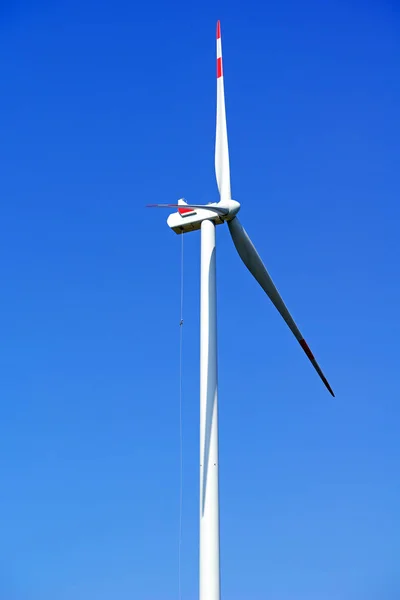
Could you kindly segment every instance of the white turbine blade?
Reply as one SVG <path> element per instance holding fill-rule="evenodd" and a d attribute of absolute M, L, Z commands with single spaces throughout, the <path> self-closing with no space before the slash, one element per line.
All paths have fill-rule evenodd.
<path fill-rule="evenodd" d="M 231 199 L 229 157 L 227 131 L 225 103 L 223 70 L 222 57 L 221 34 L 220 22 L 218 20 L 217 25 L 217 38 L 216 42 L 217 48 L 217 107 L 216 130 L 215 163 L 216 176 L 218 187 L 220 194 L 220 200 L 225 201 Z"/>
<path fill-rule="evenodd" d="M 289 312 L 260 257 L 246 232 L 236 216 L 228 224 L 232 238 L 239 255 L 247 268 L 258 282 L 279 312 L 300 344 L 303 350 L 332 396 L 334 396 L 333 391 L 296 324 Z"/>

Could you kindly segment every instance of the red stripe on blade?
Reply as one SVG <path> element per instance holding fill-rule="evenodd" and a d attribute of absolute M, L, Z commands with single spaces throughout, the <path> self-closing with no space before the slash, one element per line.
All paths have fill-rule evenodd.
<path fill-rule="evenodd" d="M 220 78 L 222 75 L 222 59 L 221 57 L 217 59 L 217 78 Z"/>
<path fill-rule="evenodd" d="M 309 347 L 304 339 L 301 339 L 299 343 L 309 359 L 312 361 L 315 360 L 313 355 Z"/>
<path fill-rule="evenodd" d="M 217 31 L 216 36 L 218 40 L 221 36 L 220 22 L 218 19 L 217 26 Z"/>

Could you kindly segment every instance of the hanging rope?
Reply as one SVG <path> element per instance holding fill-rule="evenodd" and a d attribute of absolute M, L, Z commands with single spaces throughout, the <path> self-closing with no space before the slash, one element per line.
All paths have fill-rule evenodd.
<path fill-rule="evenodd" d="M 181 277 L 180 300 L 180 321 L 179 323 L 180 333 L 179 371 L 179 426 L 180 448 L 180 482 L 179 505 L 179 534 L 178 557 L 178 583 L 179 593 L 178 600 L 182 600 L 181 566 L 182 534 L 183 493 L 183 434 L 182 411 L 183 389 L 183 311 L 184 289 L 184 234 L 181 234 Z"/>

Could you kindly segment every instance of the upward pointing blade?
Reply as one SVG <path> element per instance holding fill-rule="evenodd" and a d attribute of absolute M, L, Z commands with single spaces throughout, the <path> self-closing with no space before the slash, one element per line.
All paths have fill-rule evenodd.
<path fill-rule="evenodd" d="M 228 224 L 231 235 L 236 248 L 243 262 L 264 290 L 287 324 L 290 329 L 300 344 L 303 350 L 319 375 L 329 392 L 334 396 L 333 391 L 296 324 L 289 312 L 271 278 L 258 253 L 237 217 L 234 217 Z"/>
<path fill-rule="evenodd" d="M 215 163 L 216 177 L 221 201 L 231 200 L 229 156 L 227 132 L 223 72 L 222 56 L 221 33 L 220 23 L 218 20 L 217 25 L 217 107 L 216 130 Z"/>

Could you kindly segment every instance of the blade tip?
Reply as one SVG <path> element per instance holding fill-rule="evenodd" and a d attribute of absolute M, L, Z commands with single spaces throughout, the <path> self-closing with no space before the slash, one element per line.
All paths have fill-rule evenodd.
<path fill-rule="evenodd" d="M 216 38 L 219 39 L 221 38 L 221 33 L 220 20 L 217 21 Z"/>
<path fill-rule="evenodd" d="M 332 397 L 336 397 L 333 391 L 326 378 L 320 369 L 307 343 L 304 339 L 299 340 L 300 345 L 308 358 L 316 369 L 325 386 L 331 395 Z"/>
<path fill-rule="evenodd" d="M 327 390 L 328 390 L 332 397 L 335 397 L 335 395 L 332 388 L 331 387 L 325 376 L 322 374 L 321 378 Z"/>

